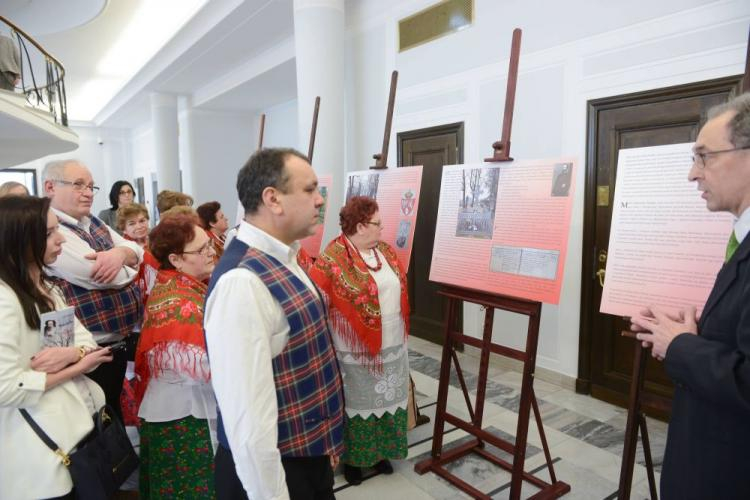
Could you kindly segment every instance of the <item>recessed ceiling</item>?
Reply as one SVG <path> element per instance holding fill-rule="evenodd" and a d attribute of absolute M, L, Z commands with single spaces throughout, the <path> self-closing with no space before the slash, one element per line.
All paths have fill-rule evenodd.
<path fill-rule="evenodd" d="M 2 15 L 11 21 L 24 31 L 34 37 L 52 34 L 69 30 L 83 25 L 100 16 L 110 0 L 2 0 Z"/>

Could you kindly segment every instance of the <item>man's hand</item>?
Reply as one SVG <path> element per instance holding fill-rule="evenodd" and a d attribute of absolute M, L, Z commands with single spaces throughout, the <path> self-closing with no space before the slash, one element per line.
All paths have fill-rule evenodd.
<path fill-rule="evenodd" d="M 697 334 L 697 325 L 698 317 L 695 306 L 680 311 L 676 314 L 671 314 L 653 305 L 640 312 L 639 316 L 631 318 L 631 330 L 637 332 L 636 338 L 642 342 L 644 347 L 652 347 L 652 356 L 658 360 L 663 360 L 670 344 L 675 337 L 683 333 Z"/>
<path fill-rule="evenodd" d="M 94 260 L 91 277 L 95 282 L 104 283 L 110 283 L 115 279 L 125 263 L 127 256 L 123 248 L 116 247 L 109 250 L 92 253 L 85 256 L 85 259 Z"/>
<path fill-rule="evenodd" d="M 340 457 L 335 455 L 331 455 L 329 456 L 331 468 L 335 470 L 337 466 L 338 466 L 340 461 Z"/>

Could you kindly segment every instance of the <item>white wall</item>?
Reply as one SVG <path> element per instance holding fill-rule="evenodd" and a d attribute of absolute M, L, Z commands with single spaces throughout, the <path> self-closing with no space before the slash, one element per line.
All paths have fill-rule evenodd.
<path fill-rule="evenodd" d="M 92 210 L 94 214 L 110 206 L 108 195 L 112 184 L 118 180 L 127 180 L 133 183 L 130 152 L 130 134 L 127 130 L 80 126 L 70 126 L 79 136 L 79 147 L 75 151 L 58 155 L 51 155 L 23 164 L 14 167 L 19 168 L 32 168 L 37 170 L 38 195 L 43 195 L 41 180 L 41 173 L 46 163 L 50 161 L 62 159 L 78 159 L 90 169 L 95 184 L 100 187 L 99 194 L 95 196 Z"/>
<path fill-rule="evenodd" d="M 265 147 L 290 147 L 301 150 L 306 155 L 308 148 L 308 144 L 299 144 L 298 133 L 298 112 L 297 99 L 265 109 L 261 112 L 266 114 L 263 145 Z M 257 134 L 256 136 L 256 146 L 257 144 Z"/>
<path fill-rule="evenodd" d="M 537 365 L 573 378 L 577 376 L 580 307 L 584 169 L 586 137 L 586 110 L 587 100 L 743 73 L 750 14 L 750 3 L 737 1 L 632 1 L 627 4 L 608 2 L 537 2 L 476 0 L 476 21 L 473 27 L 400 54 L 397 50 L 397 21 L 433 3 L 421 0 L 409 2 L 361 2 L 348 14 L 350 43 L 348 55 L 348 145 L 349 170 L 364 168 L 358 161 L 379 149 L 390 71 L 397 68 L 400 74 L 391 147 L 392 155 L 397 132 L 461 121 L 465 123 L 465 163 L 475 163 L 492 154 L 491 144 L 500 136 L 511 34 L 516 25 L 524 29 L 519 79 L 512 135 L 512 157 L 528 159 L 571 155 L 578 158 L 577 187 L 560 305 L 543 305 Z M 501 312 L 495 319 L 494 341 L 521 348 L 525 339 L 526 323 L 523 317 Z M 465 332 L 480 335 L 482 315 L 476 306 L 465 306 Z"/>

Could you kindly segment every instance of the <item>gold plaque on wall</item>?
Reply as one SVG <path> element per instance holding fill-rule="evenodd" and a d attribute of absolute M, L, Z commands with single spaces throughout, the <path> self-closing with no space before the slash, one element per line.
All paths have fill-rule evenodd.
<path fill-rule="evenodd" d="M 473 13 L 474 9 L 473 0 L 445 0 L 399 21 L 398 26 L 399 30 L 399 53 L 465 28 L 473 24 Z"/>

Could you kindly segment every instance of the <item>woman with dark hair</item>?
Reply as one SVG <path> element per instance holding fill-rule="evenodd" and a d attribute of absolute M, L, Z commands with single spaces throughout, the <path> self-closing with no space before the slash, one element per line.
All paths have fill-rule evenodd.
<path fill-rule="evenodd" d="M 109 349 L 99 349 L 90 334 L 74 316 L 74 337 L 72 345 L 67 347 L 42 347 L 44 327 L 40 315 L 67 308 L 62 293 L 49 280 L 44 271 L 45 266 L 52 264 L 61 252 L 64 238 L 58 230 L 57 216 L 49 209 L 50 199 L 12 196 L 0 199 L 0 294 L 0 440 L 5 458 L 0 461 L 0 482 L 3 498 L 73 498 L 71 477 L 60 456 L 49 449 L 25 421 L 19 410 L 24 409 L 65 454 L 69 453 L 93 428 L 92 414 L 104 404 L 104 393 L 98 385 L 83 375 L 112 358 Z"/>
<path fill-rule="evenodd" d="M 212 243 L 205 231 L 196 225 L 195 218 L 188 215 L 165 216 L 149 235 L 151 251 L 161 266 L 147 302 L 144 321 L 136 353 L 136 397 L 140 404 L 138 414 L 141 419 L 141 442 L 140 490 L 142 499 L 181 498 L 213 498 L 215 494 L 213 478 L 213 439 L 209 424 L 216 420 L 216 405 L 212 389 L 203 326 L 203 311 L 208 279 L 214 267 L 214 252 Z"/>
<path fill-rule="evenodd" d="M 344 434 L 345 452 L 342 458 L 345 478 L 351 484 L 356 485 L 362 482 L 362 467 L 372 467 L 387 475 L 394 471 L 388 459 L 401 459 L 407 457 L 407 406 L 409 383 L 407 336 L 409 324 L 409 307 L 406 284 L 406 275 L 393 248 L 380 240 L 382 225 L 377 202 L 369 197 L 357 196 L 350 199 L 340 212 L 341 235 L 334 239 L 318 257 L 309 274 L 327 300 L 334 343 L 343 378 L 347 421 Z"/>
<path fill-rule="evenodd" d="M 121 180 L 115 182 L 112 187 L 109 194 L 109 200 L 111 204 L 111 208 L 100 211 L 97 217 L 106 224 L 117 231 L 122 235 L 122 230 L 116 229 L 117 219 L 117 211 L 119 207 L 127 206 L 134 201 L 135 191 L 132 185 L 128 181 Z"/>
<path fill-rule="evenodd" d="M 216 254 L 216 261 L 220 258 L 223 253 L 225 241 L 225 234 L 228 228 L 228 220 L 221 209 L 221 205 L 216 201 L 211 201 L 201 205 L 196 209 L 200 222 L 201 227 L 206 230 L 213 243 Z"/>

